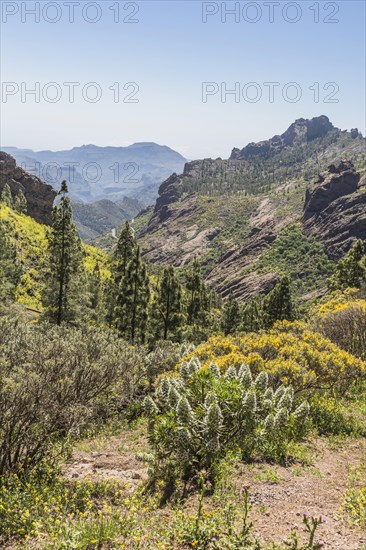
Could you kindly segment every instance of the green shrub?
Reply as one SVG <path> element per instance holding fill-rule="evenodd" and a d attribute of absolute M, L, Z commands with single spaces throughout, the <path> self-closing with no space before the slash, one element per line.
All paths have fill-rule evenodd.
<path fill-rule="evenodd" d="M 340 435 L 342 434 L 355 436 L 366 435 L 366 428 L 363 420 L 355 415 L 353 410 L 345 403 L 341 400 L 330 396 L 315 395 L 311 401 L 311 418 L 313 423 L 317 428 L 320 434 L 325 435 Z"/>
<path fill-rule="evenodd" d="M 154 464 L 154 475 L 176 475 L 189 480 L 204 468 L 214 474 L 215 464 L 226 455 L 228 451 L 238 449 L 243 459 L 248 460 L 258 454 L 264 457 L 281 460 L 287 455 L 288 443 L 301 437 L 306 429 L 309 406 L 306 401 L 294 407 L 294 395 L 291 387 L 280 386 L 275 392 L 269 385 L 267 373 L 261 372 L 254 380 L 248 366 L 243 365 L 239 370 L 231 366 L 223 377 L 215 363 L 208 369 L 202 369 L 197 358 L 181 364 L 179 377 L 173 378 L 162 378 L 156 392 L 154 399 L 150 396 L 146 398 L 144 404 L 149 423 L 149 440 L 154 454 L 144 458 Z"/>
<path fill-rule="evenodd" d="M 102 421 L 114 414 L 122 412 L 146 387 L 146 368 L 141 351 L 120 340 L 110 331 L 93 328 L 78 329 L 64 326 L 30 325 L 3 317 L 0 321 L 0 475 L 10 471 L 23 471 L 31 469 L 51 451 L 55 441 L 78 436 L 82 430 L 94 423 Z"/>

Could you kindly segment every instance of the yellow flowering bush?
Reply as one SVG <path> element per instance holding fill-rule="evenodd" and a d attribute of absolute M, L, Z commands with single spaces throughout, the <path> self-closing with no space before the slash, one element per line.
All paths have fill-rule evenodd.
<path fill-rule="evenodd" d="M 350 517 L 351 521 L 363 529 L 366 529 L 366 488 L 365 484 L 366 470 L 366 464 L 361 462 L 360 466 L 351 470 L 349 477 L 347 490 L 344 496 L 344 500 L 343 507 Z"/>
<path fill-rule="evenodd" d="M 364 360 L 366 359 L 366 300 L 358 298 L 358 292 L 354 289 L 347 289 L 343 292 L 333 293 L 330 299 L 315 310 L 313 320 L 314 327 L 326 337 L 343 349 Z"/>
<path fill-rule="evenodd" d="M 99 512 L 106 513 L 111 510 L 111 505 L 120 505 L 122 498 L 121 487 L 116 480 L 89 481 L 88 479 L 72 482 L 68 481 L 61 476 L 58 469 L 43 463 L 40 469 L 27 476 L 22 478 L 14 474 L 0 477 L 0 546 L 13 538 L 19 539 L 33 537 L 38 537 L 45 532 L 53 538 L 58 534 L 61 523 L 72 519 L 85 521 L 91 518 L 97 518 Z M 105 504 L 101 507 L 101 498 Z"/>
<path fill-rule="evenodd" d="M 311 311 L 312 316 L 315 317 L 321 316 L 341 310 L 348 306 L 353 301 L 357 300 L 357 295 L 359 292 L 359 290 L 354 288 L 348 288 L 343 291 L 338 290 L 326 295 L 322 300 L 313 307 Z"/>
<path fill-rule="evenodd" d="M 253 333 L 245 334 L 236 338 L 227 338 L 214 337 L 197 347 L 194 352 L 186 355 L 182 361 L 186 361 L 195 355 L 201 360 L 203 370 L 209 368 L 212 362 L 216 363 L 221 370 L 225 371 L 230 365 L 239 366 L 243 364 L 249 365 L 255 374 L 263 370 L 269 373 L 276 384 L 284 383 L 293 385 L 295 391 L 315 389 L 332 389 L 343 393 L 357 378 L 366 377 L 366 364 L 362 361 L 339 347 L 310 328 L 307 324 L 300 322 L 281 321 L 276 323 L 269 332 Z"/>

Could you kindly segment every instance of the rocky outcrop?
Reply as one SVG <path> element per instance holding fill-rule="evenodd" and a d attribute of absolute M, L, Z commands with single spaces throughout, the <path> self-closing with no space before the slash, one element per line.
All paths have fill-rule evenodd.
<path fill-rule="evenodd" d="M 150 221 L 147 229 L 141 236 L 143 243 L 143 255 L 153 262 L 165 264 L 172 264 L 177 267 L 187 264 L 196 256 L 201 256 L 207 253 L 210 243 L 220 232 L 219 228 L 215 227 L 200 229 L 195 222 L 195 218 L 204 212 L 199 205 L 197 195 L 190 194 L 178 202 L 169 203 L 161 202 Z"/>
<path fill-rule="evenodd" d="M 148 232 L 152 232 L 162 223 L 170 217 L 171 213 L 168 206 L 179 199 L 178 187 L 181 179 L 175 172 L 168 179 L 163 182 L 159 188 L 159 195 L 154 208 L 154 214 L 151 220 L 148 228 Z"/>
<path fill-rule="evenodd" d="M 174 217 L 174 213 L 177 209 L 171 206 L 180 200 L 182 196 L 182 185 L 184 180 L 195 179 L 199 178 L 202 171 L 202 166 L 205 161 L 198 160 L 186 163 L 182 174 L 178 176 L 175 172 L 161 184 L 158 191 L 159 195 L 156 201 L 153 215 L 146 230 L 147 233 L 152 233 L 160 228 L 159 227 L 172 217 Z M 193 198 L 193 194 L 192 193 L 187 196 L 192 195 L 192 200 L 185 201 L 180 213 L 181 215 L 190 213 L 191 205 Z M 206 159 L 211 163 L 216 163 L 210 159 Z"/>
<path fill-rule="evenodd" d="M 256 205 L 251 201 L 245 213 L 243 207 L 242 214 L 249 217 L 247 233 L 241 245 L 222 241 L 220 256 L 213 262 L 210 258 L 210 251 L 217 246 L 218 239 L 222 239 L 223 225 L 220 215 L 225 215 L 226 209 L 219 206 L 213 197 L 210 203 L 215 212 L 214 218 L 217 225 L 211 225 L 206 221 L 207 203 L 201 205 L 198 194 L 190 194 L 176 202 L 169 204 L 162 203 L 150 222 L 148 229 L 141 237 L 143 256 L 150 261 L 165 265 L 172 264 L 177 267 L 181 267 L 189 263 L 195 257 L 200 258 L 207 269 L 207 283 L 214 288 L 225 298 L 230 294 L 243 301 L 256 293 L 267 294 L 280 279 L 277 273 L 257 273 L 256 263 L 262 254 L 270 248 L 281 228 L 292 221 L 291 215 L 285 218 L 277 213 L 277 205 L 268 198 L 256 199 Z M 169 218 L 158 224 L 158 215 L 165 206 L 169 211 Z M 231 209 L 230 203 L 226 208 Z M 201 224 L 207 225 L 204 229 Z"/>
<path fill-rule="evenodd" d="M 234 148 L 231 155 L 230 160 L 248 160 L 252 157 L 260 155 L 265 156 L 272 154 L 278 153 L 286 147 L 291 147 L 298 143 L 308 142 L 321 137 L 333 130 L 337 130 L 329 120 L 327 116 L 322 115 L 309 120 L 301 118 L 296 120 L 282 135 L 277 135 L 270 139 L 256 143 L 250 143 L 242 149 Z"/>
<path fill-rule="evenodd" d="M 355 170 L 352 162 L 341 161 L 337 167 L 333 164 L 328 167 L 328 172 L 321 174 L 315 182 L 312 187 L 307 189 L 304 210 L 304 220 L 316 216 L 322 212 L 335 200 L 340 197 L 354 193 L 357 189 L 360 181 L 360 176 Z"/>
<path fill-rule="evenodd" d="M 323 115 L 309 119 L 305 119 L 301 118 L 295 121 L 284 133 L 281 137 L 285 145 L 289 145 L 291 146 L 298 142 L 302 142 L 304 141 L 308 142 L 323 136 L 335 129 L 335 128 L 327 116 Z"/>
<path fill-rule="evenodd" d="M 11 190 L 14 199 L 20 190 L 23 192 L 27 200 L 27 214 L 40 223 L 45 224 L 51 224 L 52 220 L 52 214 L 53 202 L 57 194 L 51 186 L 44 183 L 37 177 L 29 174 L 20 167 L 16 165 L 15 159 L 7 153 L 0 152 L 0 194 L 7 183 Z"/>
<path fill-rule="evenodd" d="M 326 246 L 329 256 L 336 261 L 347 252 L 356 239 L 361 239 L 366 243 L 366 178 L 361 179 L 360 175 L 355 169 L 352 163 L 348 161 L 342 161 L 337 165 L 330 165 L 327 172 L 322 173 L 307 192 L 304 209 L 303 224 L 305 232 L 314 236 Z"/>

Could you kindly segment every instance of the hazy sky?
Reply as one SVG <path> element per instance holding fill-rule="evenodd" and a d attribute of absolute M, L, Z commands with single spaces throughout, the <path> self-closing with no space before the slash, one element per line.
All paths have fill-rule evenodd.
<path fill-rule="evenodd" d="M 2 0 L 1 67 L 2 88 L 1 105 L 1 144 L 36 149 L 65 149 L 89 143 L 100 145 L 126 145 L 139 141 L 152 141 L 170 146 L 190 158 L 229 156 L 231 149 L 281 133 L 297 118 L 306 118 L 326 114 L 336 126 L 346 129 L 357 127 L 365 134 L 365 1 L 232 2 L 171 1 L 65 1 L 19 2 Z M 26 92 L 36 89 L 36 96 Z"/>

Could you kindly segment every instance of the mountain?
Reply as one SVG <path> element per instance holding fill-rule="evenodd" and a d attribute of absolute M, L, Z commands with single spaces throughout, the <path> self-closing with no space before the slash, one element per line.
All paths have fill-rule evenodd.
<path fill-rule="evenodd" d="M 228 160 L 203 159 L 187 163 L 182 174 L 174 173 L 161 184 L 154 210 L 140 236 L 144 256 L 152 262 L 182 266 L 197 256 L 204 264 L 207 281 L 225 297 L 230 293 L 241 300 L 257 292 L 267 293 L 284 273 L 291 275 L 298 297 L 309 298 L 322 289 L 334 266 L 332 260 L 337 259 L 347 251 L 355 238 L 365 238 L 365 176 L 361 177 L 366 168 L 366 142 L 358 130 L 344 131 L 334 127 L 325 115 L 310 120 L 298 119 L 282 134 L 258 143 L 251 143 L 241 149 L 235 148 Z M 339 163 L 343 158 L 354 164 Z M 325 193 L 326 197 L 323 204 L 319 198 Z M 307 198 L 304 212 L 305 194 Z"/>
<path fill-rule="evenodd" d="M 105 199 L 115 202 L 122 200 L 126 197 L 139 200 L 145 206 L 154 203 L 160 183 L 173 172 L 182 170 L 186 159 L 178 153 L 166 146 L 162 146 L 154 143 L 145 142 L 133 144 L 127 147 L 99 147 L 95 145 L 85 145 L 68 150 L 60 151 L 42 151 L 36 152 L 30 149 L 19 149 L 15 147 L 3 147 L 4 151 L 12 155 L 25 170 L 34 174 L 47 183 L 58 189 L 61 179 L 67 179 L 69 186 L 70 196 L 74 201 L 93 202 Z"/>
<path fill-rule="evenodd" d="M 51 224 L 52 220 L 52 214 L 53 202 L 56 196 L 56 193 L 51 186 L 46 184 L 34 175 L 30 175 L 23 169 L 16 165 L 16 160 L 9 154 L 0 151 L 0 195 L 6 183 L 10 188 L 14 199 L 19 191 L 23 192 L 27 200 L 27 213 L 38 222 L 44 224 Z"/>
<path fill-rule="evenodd" d="M 136 216 L 139 212 L 143 210 L 143 205 L 136 199 L 130 199 L 125 197 L 121 202 L 115 203 L 107 199 L 104 199 L 91 203 L 72 202 L 72 206 L 74 219 L 78 228 L 80 236 L 86 243 L 112 230 L 120 225 L 123 221 L 130 220 Z"/>

